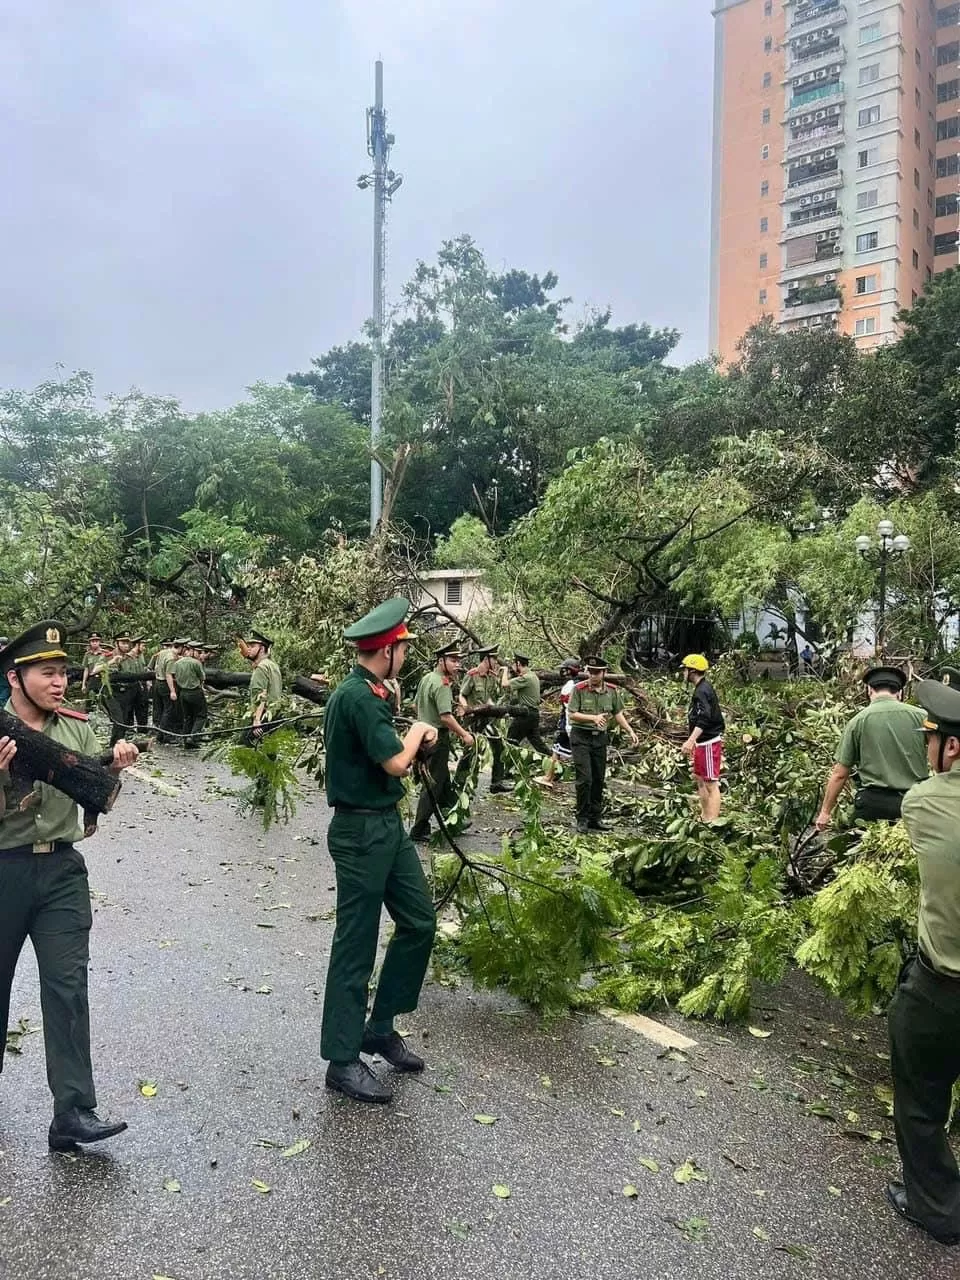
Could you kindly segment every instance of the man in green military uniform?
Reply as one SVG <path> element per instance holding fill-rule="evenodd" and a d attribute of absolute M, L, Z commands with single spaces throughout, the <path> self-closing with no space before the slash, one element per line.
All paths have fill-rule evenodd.
<path fill-rule="evenodd" d="M 263 737 L 264 727 L 272 718 L 283 694 L 282 676 L 279 666 L 270 656 L 273 641 L 258 631 L 252 630 L 250 641 L 244 641 L 242 651 L 253 666 L 249 688 L 250 707 L 252 718 L 251 738 L 257 742 Z"/>
<path fill-rule="evenodd" d="M 135 725 L 138 731 L 147 732 L 149 725 L 152 680 L 144 679 L 134 683 L 131 711 L 131 724 Z M 132 657 L 138 661 L 143 675 L 150 675 L 150 669 L 146 654 L 146 637 L 138 636 L 133 639 L 131 650 Z"/>
<path fill-rule="evenodd" d="M 947 1132 L 953 1088 L 960 1077 L 960 842 L 960 692 L 952 686 L 929 679 L 918 684 L 917 696 L 926 713 L 921 726 L 926 736 L 926 754 L 934 775 L 915 785 L 902 800 L 902 818 L 918 861 L 920 892 L 917 956 L 903 967 L 888 1013 L 896 1138 L 903 1166 L 903 1183 L 890 1183 L 886 1194 L 896 1210 L 944 1244 L 960 1245 L 960 1174 Z"/>
<path fill-rule="evenodd" d="M 607 663 L 594 659 L 585 663 L 588 679 L 576 684 L 571 694 L 567 712 L 576 784 L 576 815 L 577 829 L 581 834 L 591 830 L 601 831 L 605 829 L 601 821 L 609 734 L 608 727 L 611 718 L 627 733 L 634 747 L 638 742 L 637 736 L 625 717 L 623 693 L 617 687 L 606 682 Z"/>
<path fill-rule="evenodd" d="M 833 811 L 852 773 L 859 774 L 859 785 L 855 798 L 855 815 L 862 820 L 898 820 L 903 797 L 912 786 L 928 776 L 929 770 L 921 738 L 916 732 L 924 718 L 920 709 L 901 701 L 907 678 L 900 669 L 888 666 L 877 666 L 865 672 L 863 678 L 869 699 L 868 706 L 855 715 L 845 727 L 815 825 L 821 832 L 829 825 Z"/>
<path fill-rule="evenodd" d="M 207 705 L 204 690 L 204 670 L 202 660 L 206 650 L 202 642 L 190 639 L 184 646 L 184 654 L 168 668 L 166 679 L 170 696 L 172 715 L 174 707 L 180 721 L 180 740 L 187 749 L 199 747 L 199 735 L 205 726 L 207 718 Z"/>
<path fill-rule="evenodd" d="M 498 646 L 487 646 L 476 651 L 479 661 L 477 666 L 469 670 L 460 687 L 458 705 L 461 717 L 466 718 L 471 710 L 496 706 L 500 689 L 500 671 L 498 659 Z M 503 756 L 503 738 L 492 722 L 488 722 L 484 732 L 491 748 L 492 762 L 491 793 L 509 792 L 510 786 L 504 781 L 505 771 Z M 454 790 L 459 791 L 469 768 L 470 756 L 464 752 L 455 777 Z"/>
<path fill-rule="evenodd" d="M 449 808 L 454 798 L 449 769 L 451 734 L 456 735 L 468 750 L 474 746 L 474 736 L 463 727 L 453 713 L 453 682 L 461 668 L 461 654 L 453 642 L 435 651 L 435 667 L 421 679 L 416 692 L 416 719 L 437 729 L 437 740 L 428 762 L 430 786 L 425 782 L 421 790 L 414 823 L 409 834 L 414 841 L 428 840 L 430 833 L 430 817 L 434 810 L 434 798 L 441 811 Z"/>
<path fill-rule="evenodd" d="M 542 738 L 539 727 L 540 681 L 536 673 L 530 669 L 530 658 L 520 653 L 514 655 L 512 667 L 503 667 L 501 678 L 501 689 L 507 693 L 507 704 L 512 714 L 507 733 L 507 742 L 518 747 L 525 739 L 543 756 L 551 755 L 551 749 Z"/>
<path fill-rule="evenodd" d="M 10 768 L 17 751 L 12 738 L 0 737 L 0 1030 L 7 1031 L 12 981 L 25 940 L 30 937 L 38 962 L 47 1075 L 54 1100 L 54 1117 L 48 1140 L 54 1150 L 73 1150 L 74 1144 L 100 1141 L 126 1130 L 125 1122 L 107 1124 L 99 1119 L 91 1065 L 87 979 L 91 914 L 89 885 L 84 859 L 74 845 L 93 829 L 81 826 L 77 804 L 56 788 L 38 781 L 24 800 L 12 783 Z M 29 727 L 80 754 L 98 756 L 101 749 L 84 713 L 66 709 L 67 667 L 62 624 L 46 620 L 27 630 L 0 650 L 0 668 L 12 689 L 5 710 Z M 135 762 L 138 750 L 122 739 L 113 746 L 113 768 L 118 771 Z"/>
<path fill-rule="evenodd" d="M 101 638 L 98 632 L 91 632 L 88 638 L 87 647 L 81 661 L 82 672 L 81 683 L 81 693 L 89 699 L 93 699 L 100 692 L 101 682 L 99 675 L 94 675 L 94 670 L 103 663 L 104 657 L 101 647 Z"/>
<path fill-rule="evenodd" d="M 117 682 L 111 686 L 111 692 L 106 706 L 112 723 L 111 746 L 124 737 L 127 730 L 133 728 L 134 707 L 138 690 L 138 683 Z M 115 637 L 115 652 L 95 669 L 97 673 L 104 674 L 109 679 L 115 674 L 142 675 L 146 669 L 146 664 L 134 651 L 135 641 L 126 631 Z"/>
<path fill-rule="evenodd" d="M 325 710 L 326 796 L 335 813 L 328 829 L 328 846 L 337 874 L 336 924 L 324 995 L 321 1053 L 328 1062 L 326 1085 L 362 1102 L 387 1103 L 393 1092 L 361 1059 L 359 1054 L 379 1055 L 397 1071 L 421 1071 L 424 1061 L 409 1050 L 393 1025 L 394 1016 L 415 1010 L 436 932 L 435 911 L 416 849 L 403 827 L 398 807 L 404 793 L 403 781 L 422 745 L 436 741 L 436 728 L 416 720 L 401 742 L 395 731 L 386 680 L 398 675 L 412 637 L 405 624 L 410 602 L 396 597 L 379 606 L 343 632 L 358 648 L 358 664 L 333 693 Z M 387 949 L 370 1017 L 366 1020 L 368 989 L 375 962 L 381 911 L 385 906 L 396 927 Z"/>
<path fill-rule="evenodd" d="M 179 733 L 180 725 L 179 709 L 176 703 L 171 701 L 168 675 L 173 665 L 184 654 L 185 637 L 178 637 L 170 640 L 157 654 L 154 660 L 154 723 L 157 729 L 158 740 L 162 742 L 169 741 L 167 733 Z"/>

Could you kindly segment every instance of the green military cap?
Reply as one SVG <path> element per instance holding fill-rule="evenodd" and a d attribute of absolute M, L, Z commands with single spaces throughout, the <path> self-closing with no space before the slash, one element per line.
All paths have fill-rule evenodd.
<path fill-rule="evenodd" d="M 863 683 L 869 688 L 875 689 L 882 688 L 890 688 L 901 693 L 907 684 L 907 675 L 899 668 L 886 665 L 881 665 L 868 669 L 862 676 Z"/>
<path fill-rule="evenodd" d="M 189 638 L 185 637 L 180 637 L 174 639 L 170 642 L 172 646 L 179 647 L 184 647 L 190 644 Z"/>
<path fill-rule="evenodd" d="M 174 640 L 169 637 L 165 637 L 158 642 L 163 646 L 168 646 L 173 644 Z"/>
<path fill-rule="evenodd" d="M 63 624 L 54 620 L 44 620 L 29 628 L 6 644 L 0 652 L 0 670 L 7 671 L 11 669 L 43 661 L 67 659 L 67 654 L 63 646 L 63 638 L 65 631 Z"/>
<path fill-rule="evenodd" d="M 100 640 L 101 638 L 100 634 L 96 632 L 91 632 L 88 637 L 88 641 L 95 640 Z"/>
<path fill-rule="evenodd" d="M 454 640 L 435 650 L 434 655 L 435 659 L 461 657 L 462 655 L 462 650 Z"/>
<path fill-rule="evenodd" d="M 130 635 L 128 631 L 122 631 L 114 637 L 114 643 L 121 643 L 119 642 L 131 643 L 135 642 Z"/>
<path fill-rule="evenodd" d="M 197 650 L 202 650 L 205 648 L 204 643 L 198 640 L 192 639 L 185 642 L 185 647 Z"/>
<path fill-rule="evenodd" d="M 603 659 L 592 658 L 585 661 L 584 665 L 587 671 L 606 671 L 609 669 L 608 665 Z"/>
<path fill-rule="evenodd" d="M 960 689 L 936 680 L 928 680 L 920 681 L 916 687 L 916 695 L 927 716 L 922 727 L 924 732 L 935 732 L 952 736 L 960 737 Z"/>
<path fill-rule="evenodd" d="M 514 653 L 514 661 L 520 665 L 529 666 L 530 664 L 530 660 L 528 656 L 520 653 Z"/>
<path fill-rule="evenodd" d="M 254 643 L 262 645 L 269 648 L 273 645 L 274 641 L 256 629 L 251 629 L 251 635 L 252 639 L 250 643 Z"/>
<path fill-rule="evenodd" d="M 499 646 L 495 645 L 478 648 L 475 652 L 476 655 L 482 659 L 497 656 L 499 652 Z"/>
<path fill-rule="evenodd" d="M 407 598 L 395 597 L 382 603 L 344 630 L 344 638 L 354 642 L 361 651 L 372 652 L 399 641 L 415 639 L 404 623 L 411 606 Z"/>
<path fill-rule="evenodd" d="M 939 669 L 939 677 L 940 683 L 953 689 L 960 690 L 960 668 L 952 666 L 944 666 Z"/>

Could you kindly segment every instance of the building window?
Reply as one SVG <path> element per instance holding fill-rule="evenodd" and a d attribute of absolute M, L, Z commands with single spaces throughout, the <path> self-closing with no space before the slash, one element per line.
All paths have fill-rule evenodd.
<path fill-rule="evenodd" d="M 770 122 L 771 118 L 771 113 L 769 108 L 764 108 L 762 111 L 762 124 L 767 126 Z"/>
<path fill-rule="evenodd" d="M 934 238 L 933 233 L 930 227 L 926 227 L 926 240 L 928 247 L 932 247 L 934 243 Z"/>
<path fill-rule="evenodd" d="M 772 16 L 772 0 L 765 0 L 764 7 L 764 16 L 768 17 Z"/>
<path fill-rule="evenodd" d="M 932 268 L 926 267 L 925 271 L 926 277 L 926 282 L 931 282 L 933 277 L 933 273 Z"/>
<path fill-rule="evenodd" d="M 881 24 L 877 22 L 861 27 L 859 33 L 859 44 L 863 45 L 880 39 L 882 35 Z"/>
<path fill-rule="evenodd" d="M 928 166 L 931 172 L 933 172 L 935 167 L 935 159 L 933 151 L 928 151 Z"/>
<path fill-rule="evenodd" d="M 915 229 L 919 229 L 920 224 L 919 213 L 915 208 L 913 211 L 913 225 Z"/>
<path fill-rule="evenodd" d="M 915 89 L 915 105 L 918 110 L 921 109 L 921 95 L 919 89 Z"/>
<path fill-rule="evenodd" d="M 937 236 L 935 241 L 934 252 L 936 256 L 940 256 L 950 253 L 956 254 L 958 250 L 958 242 L 960 242 L 960 232 L 956 231 L 952 231 Z M 928 280 L 930 277 L 930 271 L 928 267 Z"/>
<path fill-rule="evenodd" d="M 444 584 L 445 592 L 444 597 L 446 605 L 461 605 L 462 601 L 462 590 L 463 582 L 459 579 L 447 579 Z"/>
<path fill-rule="evenodd" d="M 875 333 L 876 323 L 875 317 L 865 317 L 863 318 L 858 318 L 855 323 L 855 332 L 856 336 L 863 336 Z"/>
<path fill-rule="evenodd" d="M 944 103 L 955 100 L 960 96 L 960 79 L 955 78 L 941 83 L 937 86 L 937 99 L 938 103 Z"/>
<path fill-rule="evenodd" d="M 769 157 L 769 145 L 765 144 L 761 148 L 761 159 L 766 161 Z"/>
<path fill-rule="evenodd" d="M 763 76 L 762 87 L 765 89 L 770 88 L 772 84 L 772 76 L 770 72 L 766 72 Z"/>
<path fill-rule="evenodd" d="M 933 208 L 933 192 L 929 189 L 927 189 L 927 202 L 928 208 Z"/>
<path fill-rule="evenodd" d="M 768 218 L 763 216 L 760 220 L 760 230 L 761 234 L 765 234 L 768 232 L 769 228 Z"/>
<path fill-rule="evenodd" d="M 937 178 L 942 178 L 957 175 L 960 171 L 960 155 L 954 154 L 949 156 L 940 158 L 936 162 L 936 174 Z"/>
<path fill-rule="evenodd" d="M 861 86 L 876 82 L 879 78 L 880 74 L 880 63 L 875 63 L 862 66 L 859 71 L 859 83 Z"/>
<path fill-rule="evenodd" d="M 759 257 L 759 266 L 760 270 L 766 270 L 768 266 L 768 255 L 765 253 L 761 253 Z"/>
<path fill-rule="evenodd" d="M 960 115 L 954 115 L 944 120 L 938 121 L 937 126 L 937 140 L 940 141 L 960 136 Z"/>
<path fill-rule="evenodd" d="M 915 168 L 914 171 L 914 183 L 915 187 L 919 190 L 920 186 L 920 175 L 919 170 Z"/>
<path fill-rule="evenodd" d="M 915 145 L 919 150 L 921 146 L 921 136 L 919 130 L 915 129 L 914 135 Z"/>
<path fill-rule="evenodd" d="M 937 218 L 946 217 L 956 217 L 960 211 L 960 195 L 955 192 L 937 198 L 935 214 Z"/>
<path fill-rule="evenodd" d="M 857 165 L 857 169 L 863 169 L 873 164 L 877 163 L 879 156 L 879 149 L 875 147 L 867 149 L 858 152 Z"/>
<path fill-rule="evenodd" d="M 880 121 L 880 107 L 878 103 L 869 107 L 861 109 L 858 114 L 858 127 L 865 127 L 876 123 Z"/>
<path fill-rule="evenodd" d="M 918 294 L 914 289 L 911 296 L 911 306 L 916 305 L 918 298 Z"/>
<path fill-rule="evenodd" d="M 878 189 L 868 189 L 857 193 L 856 202 L 856 209 L 860 211 L 876 207 L 878 203 Z"/>
<path fill-rule="evenodd" d="M 766 304 L 768 295 L 766 289 L 761 289 L 759 292 L 759 302 L 761 305 Z"/>
<path fill-rule="evenodd" d="M 953 4 L 937 10 L 937 28 L 944 28 L 960 23 L 960 4 Z"/>
<path fill-rule="evenodd" d="M 913 249 L 912 254 L 912 264 L 914 269 L 919 269 L 919 256 L 917 251 Z"/>
<path fill-rule="evenodd" d="M 865 252 L 878 248 L 878 231 L 872 231 L 860 234 L 856 238 L 856 250 L 858 253 Z"/>
<path fill-rule="evenodd" d="M 941 46 L 937 50 L 937 66 L 943 66 L 950 65 L 960 62 L 960 41 L 954 41 L 954 42 Z"/>
<path fill-rule="evenodd" d="M 769 194 L 769 182 L 765 180 L 761 183 L 760 193 L 762 197 L 767 197 Z"/>
<path fill-rule="evenodd" d="M 764 41 L 764 52 L 768 53 L 772 52 L 772 37 L 767 36 Z"/>
<path fill-rule="evenodd" d="M 878 277 L 876 274 L 864 275 L 866 276 L 857 277 L 855 283 L 857 295 L 862 295 L 878 291 Z"/>

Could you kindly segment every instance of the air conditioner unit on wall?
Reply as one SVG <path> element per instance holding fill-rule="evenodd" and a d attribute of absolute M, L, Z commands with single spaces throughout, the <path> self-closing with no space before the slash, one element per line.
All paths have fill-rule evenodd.
<path fill-rule="evenodd" d="M 836 157 L 836 148 L 828 148 L 823 151 L 822 155 L 824 159 L 828 159 Z"/>
<path fill-rule="evenodd" d="M 830 283 L 835 282 L 837 278 L 837 273 L 827 273 L 824 277 L 824 283 Z"/>
<path fill-rule="evenodd" d="M 827 233 L 827 238 L 833 240 L 839 239 L 841 234 L 840 228 L 835 228 Z"/>
<path fill-rule="evenodd" d="M 840 255 L 842 252 L 842 247 L 840 243 L 835 243 L 832 247 L 833 255 Z"/>

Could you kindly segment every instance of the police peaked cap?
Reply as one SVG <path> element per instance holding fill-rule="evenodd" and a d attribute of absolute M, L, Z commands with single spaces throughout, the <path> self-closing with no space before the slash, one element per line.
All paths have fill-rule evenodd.
<path fill-rule="evenodd" d="M 170 644 L 175 647 L 184 647 L 189 645 L 190 641 L 188 637 L 181 637 L 183 636 L 170 640 Z"/>
<path fill-rule="evenodd" d="M 52 660 L 65 660 L 68 656 L 63 646 L 63 638 L 65 631 L 63 624 L 55 620 L 46 620 L 39 622 L 8 642 L 0 652 L 0 670 L 5 672 L 34 663 Z"/>
<path fill-rule="evenodd" d="M 270 638 L 266 636 L 261 632 L 255 629 L 251 629 L 252 642 L 267 647 L 267 648 L 272 647 L 274 641 Z"/>
<path fill-rule="evenodd" d="M 582 668 L 582 664 L 580 659 L 575 657 L 568 657 L 561 662 L 559 668 L 561 670 L 573 670 L 580 671 Z"/>
<path fill-rule="evenodd" d="M 135 642 L 128 631 L 122 631 L 114 636 L 114 643 L 118 643 L 122 642 L 131 643 Z"/>
<path fill-rule="evenodd" d="M 514 653 L 514 661 L 520 665 L 529 666 L 530 664 L 530 660 L 528 656 L 520 653 Z"/>
<path fill-rule="evenodd" d="M 93 640 L 100 640 L 101 638 L 100 634 L 96 632 L 91 632 L 88 637 L 88 641 Z"/>
<path fill-rule="evenodd" d="M 406 598 L 394 597 L 382 603 L 344 630 L 344 638 L 355 643 L 360 651 L 373 652 L 390 644 L 415 638 L 404 623 L 411 606 Z"/>
<path fill-rule="evenodd" d="M 907 675 L 899 668 L 887 665 L 881 665 L 869 669 L 864 672 L 862 679 L 864 684 L 871 689 L 894 687 L 898 692 L 902 692 L 907 683 Z"/>
<path fill-rule="evenodd" d="M 499 645 L 493 645 L 476 649 L 476 655 L 482 659 L 497 656 L 499 652 Z"/>
<path fill-rule="evenodd" d="M 454 640 L 439 648 L 434 651 L 434 656 L 436 660 L 447 658 L 461 657 L 463 652 L 459 645 Z"/>
<path fill-rule="evenodd" d="M 960 668 L 949 666 L 944 666 L 939 669 L 939 675 L 940 683 L 953 689 L 960 690 Z"/>
<path fill-rule="evenodd" d="M 935 732 L 960 738 L 960 690 L 940 681 L 927 679 L 917 683 L 916 692 L 918 700 L 926 713 L 926 719 L 922 727 L 925 732 Z"/>
<path fill-rule="evenodd" d="M 585 661 L 584 666 L 588 671 L 605 671 L 609 669 L 608 664 L 602 659 L 593 658 Z"/>

